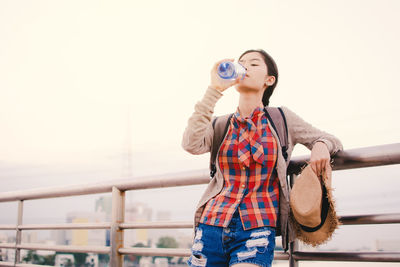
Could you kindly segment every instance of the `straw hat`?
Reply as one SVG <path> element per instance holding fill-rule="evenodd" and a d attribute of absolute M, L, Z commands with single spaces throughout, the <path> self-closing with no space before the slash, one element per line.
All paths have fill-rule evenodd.
<path fill-rule="evenodd" d="M 332 170 L 330 165 L 321 176 L 321 181 L 312 169 L 311 165 L 307 165 L 302 171 L 295 181 L 295 183 L 290 193 L 291 220 L 295 230 L 297 238 L 310 245 L 315 246 L 322 244 L 330 239 L 334 231 L 338 227 L 339 223 L 336 213 L 334 201 L 332 197 L 331 178 Z"/>

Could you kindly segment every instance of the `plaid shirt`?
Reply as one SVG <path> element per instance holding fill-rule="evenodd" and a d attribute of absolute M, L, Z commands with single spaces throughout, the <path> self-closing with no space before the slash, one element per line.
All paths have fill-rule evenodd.
<path fill-rule="evenodd" d="M 273 172 L 277 158 L 277 143 L 270 130 L 262 104 L 253 111 L 252 115 L 248 118 L 241 117 L 238 109 L 230 121 L 230 125 L 227 136 L 220 148 L 218 162 L 221 170 L 224 176 L 224 186 L 221 192 L 213 198 L 209 200 L 202 214 L 200 222 L 206 224 L 224 227 L 228 226 L 234 212 L 238 208 L 243 225 L 245 230 L 265 226 L 269 226 L 276 227 L 278 215 L 279 181 L 275 172 Z"/>

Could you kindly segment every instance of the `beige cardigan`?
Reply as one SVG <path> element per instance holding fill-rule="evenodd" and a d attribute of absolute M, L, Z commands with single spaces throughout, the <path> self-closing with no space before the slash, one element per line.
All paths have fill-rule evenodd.
<path fill-rule="evenodd" d="M 212 146 L 213 132 L 212 122 L 214 109 L 216 102 L 220 99 L 223 94 L 214 88 L 209 87 L 206 92 L 202 100 L 195 105 L 195 111 L 189 119 L 188 124 L 183 134 L 182 147 L 191 154 L 202 154 L 210 151 Z M 304 145 L 311 150 L 314 144 L 318 141 L 324 142 L 327 146 L 331 155 L 342 149 L 342 143 L 335 137 L 314 127 L 310 124 L 306 122 L 286 107 L 281 107 L 284 113 L 287 121 L 288 133 L 288 158 L 289 160 L 295 144 L 300 143 Z M 284 249 L 287 250 L 287 242 L 291 242 L 295 240 L 294 232 L 289 221 L 289 188 L 286 178 L 286 172 L 287 166 L 282 154 L 281 149 L 278 149 L 278 161 L 276 166 L 278 177 L 280 181 L 280 207 L 279 211 L 280 215 L 280 228 L 282 236 L 282 244 Z M 194 221 L 194 227 L 198 226 L 205 204 L 222 190 L 224 183 L 224 178 L 218 164 L 216 164 L 217 172 L 210 181 L 207 187 L 197 206 Z M 271 126 L 271 130 L 280 148 L 279 138 Z"/>

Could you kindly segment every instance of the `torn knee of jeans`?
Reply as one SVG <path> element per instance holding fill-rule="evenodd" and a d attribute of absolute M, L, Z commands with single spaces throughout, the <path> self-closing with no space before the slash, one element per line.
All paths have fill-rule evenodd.
<path fill-rule="evenodd" d="M 194 239 L 196 240 L 200 240 L 202 237 L 202 229 L 197 229 L 196 234 Z"/>
<path fill-rule="evenodd" d="M 269 244 L 268 236 L 271 234 L 271 231 L 267 230 L 263 230 L 254 232 L 250 235 L 250 239 L 246 241 L 246 248 L 249 249 L 256 248 L 260 251 L 258 252 L 264 252 Z"/>
<path fill-rule="evenodd" d="M 253 250 L 242 251 L 244 252 L 239 252 L 237 253 L 237 257 L 239 261 L 251 258 L 254 258 L 255 257 L 257 253 L 257 249 L 251 249 Z"/>
<path fill-rule="evenodd" d="M 191 259 L 190 257 L 190 262 L 192 266 L 205 267 L 207 262 L 207 259 L 203 254 L 196 252 L 195 251 L 192 255 Z"/>
<path fill-rule="evenodd" d="M 201 252 L 203 248 L 203 242 L 199 240 L 195 240 L 195 241 L 192 247 L 192 251 L 196 251 Z"/>
<path fill-rule="evenodd" d="M 259 237 L 261 238 L 256 238 L 246 241 L 246 246 L 247 248 L 258 247 L 264 247 L 268 245 L 269 243 L 268 238 L 266 237 Z"/>
<path fill-rule="evenodd" d="M 267 230 L 259 230 L 261 231 L 256 231 L 251 234 L 250 236 L 251 238 L 262 237 L 268 237 L 271 233 L 271 231 Z"/>

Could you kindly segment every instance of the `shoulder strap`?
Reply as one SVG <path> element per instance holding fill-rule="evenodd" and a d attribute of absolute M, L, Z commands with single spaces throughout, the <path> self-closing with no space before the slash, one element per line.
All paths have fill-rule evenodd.
<path fill-rule="evenodd" d="M 278 136 L 282 149 L 282 155 L 283 155 L 286 162 L 287 162 L 288 158 L 287 150 L 288 146 L 288 132 L 286 120 L 285 116 L 281 108 L 269 107 L 267 106 L 264 110 L 267 117 Z"/>
<path fill-rule="evenodd" d="M 216 170 L 216 165 L 215 165 L 217 153 L 219 148 L 228 129 L 230 120 L 233 115 L 233 112 L 232 114 L 228 114 L 218 117 L 215 118 L 212 123 L 214 131 L 213 141 L 212 144 L 211 148 L 210 165 L 210 177 L 214 177 Z"/>

